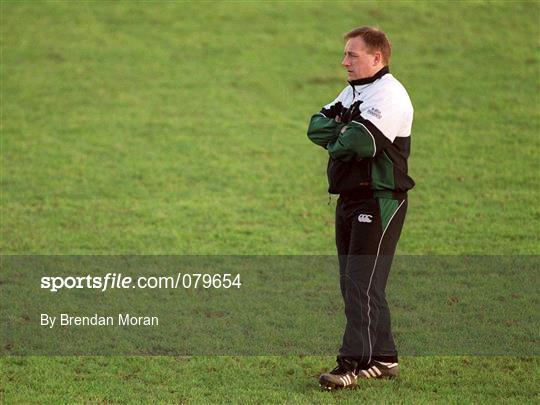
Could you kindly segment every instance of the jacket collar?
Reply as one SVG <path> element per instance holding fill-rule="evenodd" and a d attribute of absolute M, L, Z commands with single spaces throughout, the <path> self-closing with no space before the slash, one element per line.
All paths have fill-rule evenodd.
<path fill-rule="evenodd" d="M 349 84 L 354 87 L 355 86 L 368 84 L 373 82 L 390 72 L 389 68 L 390 67 L 386 66 L 381 69 L 374 75 L 370 77 L 366 78 L 359 79 L 351 81 L 348 81 Z"/>

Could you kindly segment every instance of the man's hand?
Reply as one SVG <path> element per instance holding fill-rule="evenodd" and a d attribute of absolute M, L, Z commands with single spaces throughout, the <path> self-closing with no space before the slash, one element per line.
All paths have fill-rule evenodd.
<path fill-rule="evenodd" d="M 346 123 L 348 123 L 354 120 L 356 120 L 360 118 L 360 105 L 363 101 L 358 100 L 349 107 L 348 109 L 344 110 L 344 111 L 341 117 L 341 122 Z"/>
<path fill-rule="evenodd" d="M 326 117 L 335 119 L 337 122 L 341 122 L 340 120 L 342 112 L 343 112 L 343 106 L 341 102 L 337 102 L 329 108 L 323 108 L 320 112 L 326 116 Z"/>

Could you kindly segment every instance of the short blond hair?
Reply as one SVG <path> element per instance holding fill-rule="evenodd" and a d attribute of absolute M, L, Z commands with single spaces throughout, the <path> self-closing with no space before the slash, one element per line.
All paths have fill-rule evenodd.
<path fill-rule="evenodd" d="M 383 63 L 387 66 L 389 65 L 391 54 L 391 44 L 386 34 L 382 31 L 375 27 L 363 26 L 354 29 L 344 34 L 344 40 L 346 41 L 352 38 L 361 37 L 366 45 L 369 52 L 373 52 L 377 51 L 381 52 Z"/>

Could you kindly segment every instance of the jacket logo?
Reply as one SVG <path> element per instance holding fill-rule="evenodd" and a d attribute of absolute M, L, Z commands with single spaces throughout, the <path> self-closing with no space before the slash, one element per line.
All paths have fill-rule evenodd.
<path fill-rule="evenodd" d="M 371 108 L 367 110 L 367 113 L 374 116 L 379 119 L 383 118 L 382 117 L 382 115 L 381 111 L 374 107 L 371 107 Z"/>
<path fill-rule="evenodd" d="M 371 223 L 372 221 L 372 215 L 366 214 L 359 214 L 358 217 L 358 221 L 362 223 Z"/>

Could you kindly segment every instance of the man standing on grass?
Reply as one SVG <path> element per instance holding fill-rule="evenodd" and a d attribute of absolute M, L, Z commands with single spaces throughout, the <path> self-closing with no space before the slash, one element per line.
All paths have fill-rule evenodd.
<path fill-rule="evenodd" d="M 312 117 L 308 129 L 308 136 L 311 141 L 327 150 L 329 155 L 327 172 L 330 193 L 339 195 L 336 208 L 336 242 L 339 260 L 341 293 L 345 304 L 346 326 L 335 369 L 320 376 L 320 383 L 326 390 L 356 387 L 358 379 L 394 377 L 399 373 L 398 358 L 391 330 L 390 314 L 384 293 L 393 257 L 405 218 L 407 207 L 407 193 L 415 184 L 408 175 L 407 160 L 409 155 L 413 108 L 407 92 L 400 82 L 391 75 L 388 67 L 391 54 L 391 46 L 385 33 L 373 27 L 361 27 L 348 32 L 344 37 L 346 42 L 342 64 L 348 73 L 348 85 L 337 98 Z"/>

